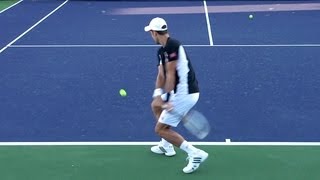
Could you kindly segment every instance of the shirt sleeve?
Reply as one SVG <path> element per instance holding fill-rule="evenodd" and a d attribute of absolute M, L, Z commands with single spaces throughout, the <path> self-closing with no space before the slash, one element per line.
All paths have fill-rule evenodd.
<path fill-rule="evenodd" d="M 180 44 L 179 44 L 175 42 L 171 42 L 167 47 L 166 51 L 167 55 L 166 53 L 167 58 L 166 56 L 166 61 L 170 61 L 168 62 L 178 60 L 179 52 L 179 50 Z"/>

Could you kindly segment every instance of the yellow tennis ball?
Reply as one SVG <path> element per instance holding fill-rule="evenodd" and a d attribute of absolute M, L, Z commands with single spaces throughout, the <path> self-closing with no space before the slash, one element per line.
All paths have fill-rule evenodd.
<path fill-rule="evenodd" d="M 123 97 L 127 96 L 127 92 L 123 89 L 120 89 L 119 94 Z"/>
<path fill-rule="evenodd" d="M 251 13 L 249 16 L 249 19 L 253 19 L 253 15 Z"/>

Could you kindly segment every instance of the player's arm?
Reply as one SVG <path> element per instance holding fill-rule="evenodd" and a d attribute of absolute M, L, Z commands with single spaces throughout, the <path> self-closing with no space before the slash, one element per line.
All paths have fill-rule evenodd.
<path fill-rule="evenodd" d="M 165 64 L 164 64 L 166 68 L 165 77 L 166 77 L 165 84 L 164 88 L 166 93 L 166 98 L 164 99 L 167 103 L 169 101 L 171 94 L 173 91 L 175 87 L 176 81 L 176 73 L 177 64 L 179 57 L 179 51 L 180 45 L 176 43 L 172 42 L 168 45 L 167 51 L 166 62 Z"/>
<path fill-rule="evenodd" d="M 155 86 L 156 86 L 153 94 L 153 98 L 160 97 L 164 92 L 163 87 L 164 89 L 165 83 L 165 78 L 164 73 L 163 66 L 160 60 L 159 62 L 158 69 L 158 73 Z"/>
<path fill-rule="evenodd" d="M 165 78 L 162 65 L 161 63 L 158 67 L 158 73 L 156 81 L 156 85 L 155 89 L 159 89 L 158 88 L 164 89 L 165 83 Z"/>
<path fill-rule="evenodd" d="M 164 87 L 164 89 L 166 93 L 170 93 L 173 89 L 174 90 L 175 85 L 176 81 L 176 68 L 177 60 L 172 60 L 174 61 L 170 61 L 166 63 L 166 79 Z"/>
<path fill-rule="evenodd" d="M 164 98 L 163 100 L 168 103 L 166 103 L 162 105 L 162 108 L 167 109 L 169 111 L 171 111 L 173 109 L 173 105 L 169 102 L 168 102 L 170 98 L 171 94 L 174 89 L 176 81 L 176 68 L 177 60 L 173 60 L 175 61 L 170 61 L 166 63 L 166 77 L 165 84 L 164 88 L 166 93 Z"/>
<path fill-rule="evenodd" d="M 164 92 L 163 87 L 164 89 L 165 83 L 165 78 L 164 73 L 163 66 L 161 62 L 162 61 L 159 61 L 158 68 L 158 74 L 156 80 L 155 89 L 153 95 L 153 101 L 151 105 L 152 109 L 157 120 L 158 120 L 163 109 L 162 107 L 163 103 L 161 96 Z"/>

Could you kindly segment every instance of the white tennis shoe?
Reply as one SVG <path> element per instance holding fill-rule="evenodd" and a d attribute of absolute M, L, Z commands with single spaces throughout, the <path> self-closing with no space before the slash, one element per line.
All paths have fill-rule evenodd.
<path fill-rule="evenodd" d="M 183 168 L 183 172 L 186 173 L 191 173 L 197 170 L 202 162 L 204 162 L 208 157 L 208 153 L 204 151 L 199 149 L 198 151 L 192 154 L 188 155 L 187 162 L 188 160 L 188 164 L 187 166 Z"/>
<path fill-rule="evenodd" d="M 151 147 L 151 151 L 154 153 L 159 154 L 163 154 L 170 157 L 170 156 L 174 156 L 176 153 L 173 146 L 171 145 L 167 146 L 169 147 L 164 147 L 160 145 L 156 145 L 156 146 Z"/>

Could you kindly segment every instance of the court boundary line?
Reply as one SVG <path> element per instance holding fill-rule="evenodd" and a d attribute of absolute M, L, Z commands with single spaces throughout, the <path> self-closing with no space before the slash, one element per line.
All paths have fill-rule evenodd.
<path fill-rule="evenodd" d="M 10 46 L 20 39 L 21 38 L 26 34 L 29 32 L 38 25 L 45 20 L 51 15 L 61 8 L 62 6 L 66 4 L 69 0 L 67 0 L 65 1 L 53 10 L 48 14 L 41 19 L 32 26 L 17 37 L 5 46 L 0 50 L 0 54 L 4 51 Z"/>
<path fill-rule="evenodd" d="M 4 9 L 0 11 L 0 15 L 1 14 L 13 7 L 17 5 L 23 1 L 24 0 L 21 0 L 17 2 Z"/>
<path fill-rule="evenodd" d="M 0 146 L 119 146 L 144 145 L 155 145 L 159 143 L 160 142 L 151 142 L 147 141 L 149 142 L 0 142 Z M 219 146 L 320 146 L 320 142 L 190 142 L 194 145 Z"/>
<path fill-rule="evenodd" d="M 19 45 L 11 45 L 8 47 L 13 48 L 84 48 L 82 47 L 91 48 L 116 48 L 137 47 L 159 47 L 159 45 L 136 45 L 132 44 L 132 45 L 127 44 L 127 45 L 123 44 L 123 45 L 102 44 L 57 44 L 53 45 L 37 44 L 32 45 L 30 44 L 24 44 Z M 182 46 L 189 47 L 320 47 L 320 44 L 223 44 L 207 45 L 196 44 L 192 45 L 184 45 Z"/>
<path fill-rule="evenodd" d="M 205 14 L 207 26 L 208 34 L 210 46 L 213 46 L 213 40 L 210 21 L 207 5 L 206 0 L 203 0 L 203 2 Z"/>

